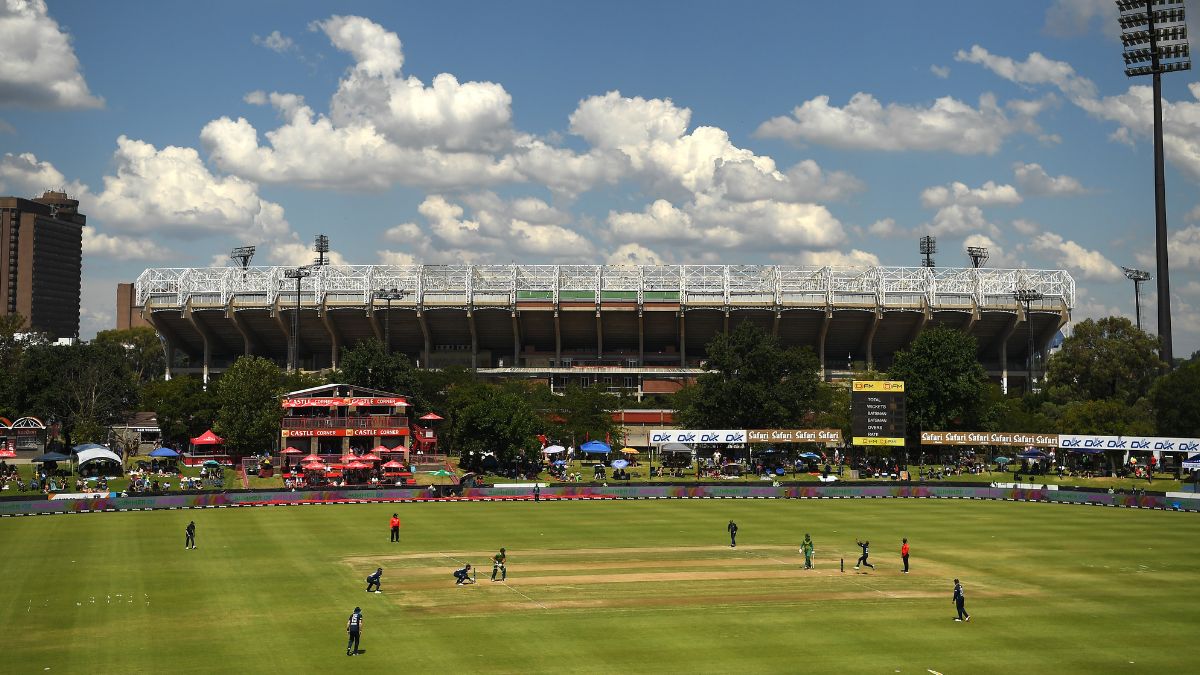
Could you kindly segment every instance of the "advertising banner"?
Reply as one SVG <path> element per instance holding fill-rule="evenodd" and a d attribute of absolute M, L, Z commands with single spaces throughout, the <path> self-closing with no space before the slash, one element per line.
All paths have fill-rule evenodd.
<path fill-rule="evenodd" d="M 1066 449 L 1094 449 L 1128 451 L 1151 451 L 1193 453 L 1200 452 L 1200 439 L 1192 438 L 1080 435 L 1059 435 L 1058 447 Z"/>
<path fill-rule="evenodd" d="M 407 436 L 410 431 L 406 428 L 362 428 L 349 429 L 340 428 L 336 429 L 284 429 L 282 432 L 285 437 L 301 438 L 318 437 L 344 437 Z"/>
<path fill-rule="evenodd" d="M 1012 432 L 965 432 L 922 431 L 921 436 L 921 445 L 982 445 L 1032 447 L 1059 447 L 1059 434 L 1039 434 Z"/>
<path fill-rule="evenodd" d="M 650 430 L 649 435 L 649 441 L 651 445 L 659 445 L 667 443 L 679 443 L 692 444 L 701 443 L 724 444 L 739 444 L 747 442 L 747 432 L 743 430 Z"/>
<path fill-rule="evenodd" d="M 758 443 L 842 443 L 841 431 L 837 429 L 760 429 L 747 431 L 747 442 Z"/>
<path fill-rule="evenodd" d="M 402 397 L 313 397 L 311 398 L 286 398 L 282 400 L 282 408 L 326 407 L 357 406 L 407 406 L 406 399 Z"/>

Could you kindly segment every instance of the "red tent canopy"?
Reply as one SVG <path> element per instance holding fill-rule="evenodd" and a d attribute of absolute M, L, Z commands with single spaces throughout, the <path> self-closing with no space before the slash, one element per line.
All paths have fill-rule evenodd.
<path fill-rule="evenodd" d="M 282 452 L 282 454 L 303 454 L 303 451 L 293 447 L 286 447 Z"/>
<path fill-rule="evenodd" d="M 382 465 L 383 468 L 402 468 L 405 466 L 402 463 L 394 460 L 387 462 Z"/>
<path fill-rule="evenodd" d="M 357 457 L 358 461 L 365 462 L 371 461 L 372 462 L 379 461 L 382 459 L 380 457 L 372 453 L 368 453 Z"/>
<path fill-rule="evenodd" d="M 394 452 L 396 451 L 385 446 L 379 445 L 370 451 L 377 454 L 382 453 Z"/>
<path fill-rule="evenodd" d="M 314 463 L 314 462 L 318 463 L 323 461 L 321 457 L 315 454 L 310 454 L 299 460 L 303 462 Z"/>
<path fill-rule="evenodd" d="M 318 463 L 307 463 L 302 467 L 306 470 L 326 470 L 327 468 L 324 464 Z"/>
<path fill-rule="evenodd" d="M 439 421 L 444 419 L 443 417 L 436 414 L 436 413 L 431 412 L 422 416 L 418 419 L 428 421 Z"/>
<path fill-rule="evenodd" d="M 190 439 L 193 445 L 218 445 L 222 444 L 224 439 L 218 436 L 210 429 L 199 436 Z"/>
<path fill-rule="evenodd" d="M 351 462 L 346 465 L 346 468 L 351 469 L 366 469 L 371 467 L 363 462 L 356 462 Z"/>

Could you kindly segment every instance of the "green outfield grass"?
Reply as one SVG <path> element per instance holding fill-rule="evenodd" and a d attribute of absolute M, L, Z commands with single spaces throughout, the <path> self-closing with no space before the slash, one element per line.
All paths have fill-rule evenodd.
<path fill-rule="evenodd" d="M 1197 660 L 1200 518 L 1198 514 L 1026 503 L 912 500 L 657 500 L 618 502 L 429 503 L 282 507 L 88 514 L 0 519 L 0 548 L 4 553 L 0 624 L 5 627 L 0 672 L 69 673 L 588 672 L 601 673 L 788 672 L 957 673 L 1193 673 Z M 363 655 L 346 657 L 344 623 L 356 604 L 364 609 Z M 952 578 L 962 578 L 972 622 L 954 623 Z M 509 551 L 508 583 L 491 583 L 489 556 L 502 545 Z M 871 539 L 874 572 L 854 573 L 855 537 Z M 451 573 L 461 560 L 479 565 L 477 586 L 454 587 Z M 817 545 L 817 570 L 805 571 L 796 547 L 806 531 Z M 378 565 L 384 567 L 383 594 L 365 594 L 363 578 Z M 903 535 L 912 543 L 912 574 L 901 575 L 898 548 Z M 388 543 L 387 519 L 396 510 L 403 520 L 401 544 Z M 198 550 L 183 550 L 183 529 L 191 518 L 198 524 Z M 732 517 L 740 526 L 737 549 L 729 548 L 725 525 Z"/>

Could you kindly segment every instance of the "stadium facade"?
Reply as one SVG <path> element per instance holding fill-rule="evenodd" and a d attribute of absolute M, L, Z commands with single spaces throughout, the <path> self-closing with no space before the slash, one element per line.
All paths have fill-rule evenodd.
<path fill-rule="evenodd" d="M 407 354 L 422 367 L 467 366 L 485 376 L 540 378 L 557 387 L 574 381 L 643 393 L 668 393 L 703 370 L 705 347 L 714 336 L 748 320 L 777 336 L 784 345 L 810 346 L 821 360 L 823 377 L 831 380 L 867 366 L 886 370 L 894 355 L 930 326 L 947 325 L 977 337 L 981 363 L 1006 387 L 1025 380 L 1030 330 L 1036 360 L 1071 318 L 1076 286 L 1069 273 L 1059 270 L 875 267 L 846 268 L 769 265 L 462 265 L 321 266 L 297 284 L 284 267 L 147 268 L 135 282 L 135 304 L 168 345 L 168 375 L 189 372 L 208 377 L 247 353 L 287 364 L 294 316 L 299 312 L 298 357 L 303 370 L 336 367 L 341 349 L 371 337 L 389 340 L 391 349 Z M 1042 294 L 1026 311 L 1013 295 L 1020 288 Z"/>

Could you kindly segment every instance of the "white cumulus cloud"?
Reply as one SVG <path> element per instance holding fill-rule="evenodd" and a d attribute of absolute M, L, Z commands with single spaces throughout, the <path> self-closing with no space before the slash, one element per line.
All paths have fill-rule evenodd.
<path fill-rule="evenodd" d="M 1085 194 L 1087 191 L 1077 179 L 1068 175 L 1050 176 L 1039 163 L 1022 163 L 1018 162 L 1014 166 L 1014 174 L 1018 185 L 1028 193 L 1043 196 L 1071 196 Z"/>
<path fill-rule="evenodd" d="M 978 188 L 972 188 L 961 182 L 956 181 L 944 186 L 935 186 L 925 189 L 921 195 L 922 205 L 926 208 L 939 208 L 954 204 L 969 206 L 990 206 L 997 205 L 1010 206 L 1022 203 L 1022 198 L 1014 186 L 988 181 Z"/>
<path fill-rule="evenodd" d="M 292 38 L 282 35 L 279 30 L 275 30 L 264 37 L 257 35 L 252 36 L 253 43 L 266 48 L 277 53 L 283 54 L 295 48 L 295 43 Z"/>
<path fill-rule="evenodd" d="M 106 234 L 98 231 L 92 226 L 83 228 L 83 251 L 86 256 L 95 256 L 123 261 L 134 260 L 163 260 L 170 256 L 171 252 L 148 238 Z"/>
<path fill-rule="evenodd" d="M 1060 235 L 1050 232 L 1044 232 L 1032 239 L 1027 246 L 1028 249 L 1049 258 L 1054 266 L 1061 265 L 1081 275 L 1084 279 L 1096 281 L 1117 281 L 1123 278 L 1122 270 L 1098 251 L 1085 248 L 1074 241 L 1065 239 Z"/>
<path fill-rule="evenodd" d="M 45 0 L 5 0 L 0 6 L 0 105 L 55 109 L 64 108 L 103 108 L 103 99 L 92 94 L 80 70 L 80 64 L 72 46 L 70 37 L 48 13 Z"/>
<path fill-rule="evenodd" d="M 829 96 L 818 96 L 797 106 L 790 116 L 775 117 L 761 124 L 755 133 L 758 137 L 782 139 L 796 143 L 813 142 L 839 148 L 893 151 L 948 151 L 960 154 L 992 154 L 998 151 L 1004 139 L 1016 132 L 1032 130 L 1035 126 L 1024 110 L 1013 110 L 1010 116 L 989 93 L 981 96 L 977 108 L 950 96 L 939 98 L 927 107 L 892 103 L 885 106 L 870 94 L 859 92 L 843 107 L 831 105 Z"/>

